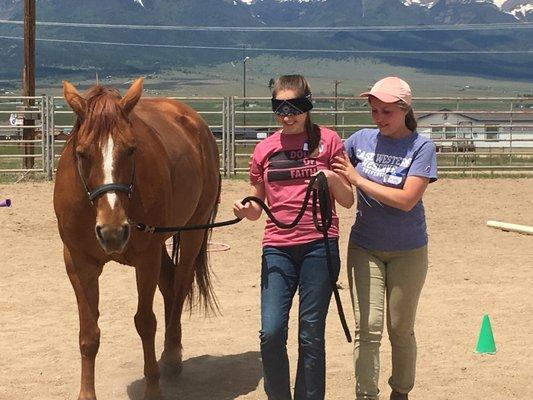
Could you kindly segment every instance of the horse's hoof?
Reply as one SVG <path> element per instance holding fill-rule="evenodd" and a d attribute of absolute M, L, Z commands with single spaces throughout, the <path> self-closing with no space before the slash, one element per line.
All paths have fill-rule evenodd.
<path fill-rule="evenodd" d="M 143 400 L 165 400 L 165 399 L 163 395 L 159 393 L 160 394 L 152 394 L 148 395 L 148 394 L 144 396 Z"/>
<path fill-rule="evenodd" d="M 164 397 L 161 392 L 159 385 L 152 387 L 147 387 L 145 391 L 145 396 L 144 394 L 143 400 L 164 400 Z"/>
<path fill-rule="evenodd" d="M 159 363 L 160 372 L 161 378 L 167 379 L 170 378 L 174 378 L 180 375 L 182 371 L 183 367 L 181 362 L 177 363 L 171 363 L 165 362 L 161 360 Z"/>
<path fill-rule="evenodd" d="M 143 399 L 144 400 L 165 400 L 163 395 L 160 393 L 158 394 L 146 394 Z"/>
<path fill-rule="evenodd" d="M 181 374 L 182 368 L 182 357 L 181 350 L 164 350 L 159 361 L 159 365 L 161 377 L 166 378 L 174 378 Z"/>

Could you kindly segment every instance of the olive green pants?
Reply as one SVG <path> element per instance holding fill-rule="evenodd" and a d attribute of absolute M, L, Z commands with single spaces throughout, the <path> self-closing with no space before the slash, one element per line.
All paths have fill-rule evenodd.
<path fill-rule="evenodd" d="M 353 309 L 356 323 L 354 343 L 354 358 L 356 389 L 356 399 L 379 400 L 379 390 L 378 386 L 380 365 L 379 350 L 384 324 L 385 298 L 387 302 L 386 313 L 388 334 L 392 349 L 392 375 L 389 380 L 390 387 L 399 393 L 408 393 L 414 386 L 417 350 L 414 329 L 415 318 L 419 297 L 426 277 L 428 265 L 427 245 L 413 250 L 388 252 L 366 250 L 350 242 L 348 249 L 347 266 Z"/>

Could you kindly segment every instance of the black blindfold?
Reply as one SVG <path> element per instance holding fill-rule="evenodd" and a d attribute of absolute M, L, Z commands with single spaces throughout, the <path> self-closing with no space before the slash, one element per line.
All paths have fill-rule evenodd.
<path fill-rule="evenodd" d="M 281 116 L 298 115 L 309 111 L 314 107 L 310 99 L 310 96 L 292 99 L 282 100 L 278 100 L 274 98 L 271 99 L 272 105 L 272 109 L 275 114 Z"/>

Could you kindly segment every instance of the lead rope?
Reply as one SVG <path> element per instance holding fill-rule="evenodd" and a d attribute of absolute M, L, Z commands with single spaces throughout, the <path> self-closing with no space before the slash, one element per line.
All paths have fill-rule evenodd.
<path fill-rule="evenodd" d="M 311 177 L 309 182 L 301 209 L 295 219 L 290 223 L 284 223 L 276 219 L 267 205 L 259 198 L 252 196 L 245 197 L 241 202 L 244 205 L 252 201 L 257 203 L 266 213 L 271 220 L 278 228 L 285 229 L 290 229 L 295 227 L 302 218 L 308 206 L 311 194 L 313 195 L 312 210 L 313 221 L 316 229 L 323 234 L 324 241 L 326 252 L 326 262 L 330 279 L 330 283 L 335 300 L 341 324 L 348 342 L 352 341 L 351 335 L 346 320 L 337 286 L 337 277 L 333 269 L 330 250 L 328 232 L 332 222 L 332 210 L 331 201 L 327 179 L 324 173 L 321 172 L 316 175 Z M 167 227 L 158 227 L 148 226 L 142 223 L 129 222 L 142 232 L 150 233 L 177 232 L 214 228 L 233 225 L 241 221 L 240 217 L 231 220 L 191 226 Z M 318 220 L 318 216 L 317 203 L 320 209 L 320 223 Z M 318 180 L 317 189 L 313 188 Z"/>

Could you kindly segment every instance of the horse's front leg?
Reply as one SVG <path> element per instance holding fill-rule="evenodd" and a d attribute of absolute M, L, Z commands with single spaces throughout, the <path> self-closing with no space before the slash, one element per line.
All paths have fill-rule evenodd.
<path fill-rule="evenodd" d="M 146 383 L 145 399 L 162 399 L 159 383 L 160 372 L 155 353 L 155 338 L 157 323 L 155 315 L 153 311 L 153 302 L 160 271 L 161 259 L 160 249 L 158 248 L 146 255 L 144 261 L 136 265 L 136 276 L 138 295 L 138 308 L 134 319 L 137 331 L 142 341 L 144 356 L 144 372 Z"/>
<path fill-rule="evenodd" d="M 98 311 L 99 295 L 99 288 L 98 279 L 102 271 L 102 265 L 95 265 L 89 262 L 85 261 L 80 257 L 73 257 L 69 250 L 64 245 L 64 257 L 67 273 L 75 292 L 78 306 L 80 327 L 79 332 L 79 344 L 81 356 L 81 385 L 78 400 L 96 400 L 95 387 L 95 359 L 99 348 L 100 338 L 100 330 L 98 326 L 99 310 Z"/>

